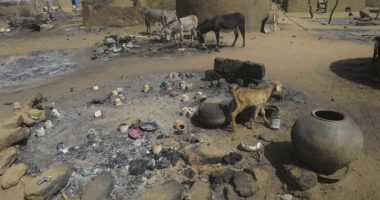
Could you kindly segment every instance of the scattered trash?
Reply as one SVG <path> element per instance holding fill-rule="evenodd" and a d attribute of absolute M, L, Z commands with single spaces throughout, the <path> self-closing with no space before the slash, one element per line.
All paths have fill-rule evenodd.
<path fill-rule="evenodd" d="M 21 104 L 18 102 L 14 102 L 13 105 L 13 109 L 16 110 L 20 110 L 21 108 Z"/>
<path fill-rule="evenodd" d="M 41 137 L 45 136 L 45 131 L 44 127 L 41 127 L 35 130 L 36 134 L 37 137 Z"/>
<path fill-rule="evenodd" d="M 11 29 L 9 28 L 1 28 L 0 31 L 0 33 L 7 33 L 11 31 Z"/>
<path fill-rule="evenodd" d="M 177 120 L 176 122 L 175 129 L 176 127 L 176 131 L 178 134 L 182 134 L 186 132 L 186 124 L 181 120 Z"/>
<path fill-rule="evenodd" d="M 171 72 L 170 74 L 169 72 L 169 78 L 176 80 L 180 79 L 179 78 L 179 74 L 175 72 Z"/>
<path fill-rule="evenodd" d="M 141 132 L 140 129 L 136 128 L 131 128 L 133 129 L 129 129 L 128 134 L 128 136 L 132 139 L 136 139 L 140 137 L 141 136 Z"/>
<path fill-rule="evenodd" d="M 45 121 L 44 125 L 45 129 L 50 130 L 53 126 L 52 121 L 50 120 L 46 120 L 48 121 Z"/>
<path fill-rule="evenodd" d="M 161 153 L 162 149 L 162 144 L 160 144 L 156 143 L 152 145 L 152 150 L 155 155 L 157 155 Z"/>
<path fill-rule="evenodd" d="M 158 127 L 157 123 L 153 122 L 143 122 L 141 123 L 140 123 L 139 127 L 141 130 L 149 132 L 153 132 L 157 130 L 158 128 Z"/>
<path fill-rule="evenodd" d="M 120 132 L 121 133 L 127 133 L 129 129 L 129 126 L 127 124 L 123 123 L 121 124 L 120 124 L 118 129 Z"/>
<path fill-rule="evenodd" d="M 118 96 L 118 92 L 115 90 L 114 89 L 111 93 L 113 97 L 114 95 L 114 97 Z"/>
<path fill-rule="evenodd" d="M 52 116 L 56 118 L 60 118 L 61 116 L 61 115 L 55 107 L 53 110 L 52 108 Z"/>
<path fill-rule="evenodd" d="M 152 88 L 151 87 L 148 83 L 146 83 L 143 88 L 143 92 L 146 93 L 150 92 Z"/>
<path fill-rule="evenodd" d="M 171 91 L 170 93 L 170 97 L 175 97 L 179 95 L 179 93 L 175 91 Z"/>
<path fill-rule="evenodd" d="M 255 145 L 248 145 L 242 142 L 242 143 L 239 144 L 238 149 L 244 151 L 250 152 L 254 152 L 258 151 L 263 148 L 263 146 L 261 142 L 259 142 Z"/>
<path fill-rule="evenodd" d="M 205 95 L 201 92 L 197 92 L 194 97 L 194 99 L 198 102 L 202 102 L 207 99 L 207 96 Z"/>
<path fill-rule="evenodd" d="M 183 94 L 181 100 L 183 102 L 187 102 L 191 99 L 190 98 L 187 94 Z"/>
<path fill-rule="evenodd" d="M 52 176 L 41 176 L 43 177 L 39 177 L 36 183 L 38 184 L 36 185 L 40 185 L 46 182 L 50 182 L 54 179 L 53 178 Z"/>
<path fill-rule="evenodd" d="M 115 90 L 119 93 L 119 94 L 123 92 L 123 88 L 120 87 Z"/>
<path fill-rule="evenodd" d="M 180 51 L 185 51 L 187 49 L 183 48 L 180 48 L 176 50 Z"/>
<path fill-rule="evenodd" d="M 186 90 L 187 86 L 188 83 L 185 81 L 181 81 L 180 86 L 181 90 Z"/>
<path fill-rule="evenodd" d="M 69 148 L 66 148 L 63 142 L 59 142 L 61 143 L 58 143 L 56 149 L 61 152 L 65 154 L 69 152 Z"/>
<path fill-rule="evenodd" d="M 181 115 L 184 116 L 189 117 L 187 118 L 192 118 L 197 111 L 197 107 L 184 107 L 182 110 Z"/>
<path fill-rule="evenodd" d="M 293 196 L 290 194 L 285 194 L 283 195 L 278 195 L 278 197 L 282 200 L 293 200 Z"/>
<path fill-rule="evenodd" d="M 96 85 L 92 87 L 92 90 L 95 91 L 99 91 L 99 87 L 100 86 Z"/>
<path fill-rule="evenodd" d="M 94 115 L 95 118 L 98 118 L 102 117 L 102 112 L 99 110 L 95 112 Z"/>
<path fill-rule="evenodd" d="M 269 127 L 272 129 L 280 129 L 280 125 L 281 121 L 279 112 L 279 108 L 278 107 L 273 105 L 268 105 L 270 106 L 266 106 L 265 110 L 266 112 L 266 116 L 267 114 L 269 118 L 270 116 L 270 122 Z"/>
<path fill-rule="evenodd" d="M 122 99 L 116 98 L 115 101 L 115 105 L 118 106 L 122 106 L 123 104 L 121 100 Z"/>

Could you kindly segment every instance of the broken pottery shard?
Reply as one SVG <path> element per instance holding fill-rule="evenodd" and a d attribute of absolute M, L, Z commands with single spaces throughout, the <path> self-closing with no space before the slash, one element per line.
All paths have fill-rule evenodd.
<path fill-rule="evenodd" d="M 148 166 L 148 161 L 146 160 L 132 160 L 131 162 L 130 160 L 129 166 L 130 164 L 129 173 L 131 175 L 139 175 L 144 173 Z"/>
<path fill-rule="evenodd" d="M 18 184 L 19 180 L 24 176 L 28 169 L 28 168 L 25 164 L 21 163 L 19 164 L 13 165 L 12 167 L 6 170 L 2 177 L 1 182 L 1 186 L 3 189 L 7 189 L 14 186 Z"/>
<path fill-rule="evenodd" d="M 208 184 L 200 181 L 196 181 L 193 185 L 189 192 L 188 193 L 189 199 L 200 200 L 210 200 L 212 196 L 212 193 L 210 189 Z"/>
<path fill-rule="evenodd" d="M 67 164 L 53 164 L 51 168 L 44 172 L 38 177 L 23 177 L 23 181 L 25 185 L 25 195 L 26 199 L 33 200 L 50 199 L 64 187 L 68 182 L 72 172 L 71 166 Z M 40 185 L 37 184 L 39 178 L 44 176 L 51 176 L 52 180 L 49 182 L 45 182 Z"/>
<path fill-rule="evenodd" d="M 317 174 L 314 172 L 305 168 L 298 167 L 294 165 L 283 165 L 280 171 L 290 186 L 293 187 L 298 190 L 303 190 L 301 191 L 307 190 L 313 187 L 317 184 L 318 180 Z"/>
<path fill-rule="evenodd" d="M 9 148 L 4 150 L 0 152 L 0 175 L 4 174 L 7 169 L 12 165 L 17 158 L 18 154 L 18 152 L 16 148 L 15 147 L 11 147 Z"/>
<path fill-rule="evenodd" d="M 248 197 L 252 196 L 257 192 L 258 188 L 258 187 L 255 180 L 252 175 L 242 172 L 237 172 L 234 177 L 232 182 L 236 192 L 242 197 Z"/>
<path fill-rule="evenodd" d="M 169 181 L 163 184 L 152 188 L 147 190 L 136 198 L 136 200 L 176 200 L 183 199 L 184 189 L 180 183 L 174 180 Z"/>
<path fill-rule="evenodd" d="M 103 200 L 109 198 L 114 185 L 114 179 L 111 173 L 107 172 L 101 174 L 96 177 L 88 184 L 84 187 L 83 192 L 81 195 L 80 199 L 83 200 Z"/>
<path fill-rule="evenodd" d="M 0 151 L 9 147 L 16 143 L 28 138 L 30 135 L 30 130 L 25 128 L 17 128 L 15 129 L 0 129 Z"/>

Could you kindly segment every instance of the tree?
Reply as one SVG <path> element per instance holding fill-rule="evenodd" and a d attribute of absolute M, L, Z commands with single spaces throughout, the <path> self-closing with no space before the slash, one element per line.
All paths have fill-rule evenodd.
<path fill-rule="evenodd" d="M 309 12 L 312 19 L 313 17 L 313 10 L 311 4 L 311 0 L 308 0 Z"/>
<path fill-rule="evenodd" d="M 335 4 L 330 14 L 329 20 L 328 23 L 329 25 L 331 23 L 332 17 L 339 3 L 339 0 L 336 0 Z"/>

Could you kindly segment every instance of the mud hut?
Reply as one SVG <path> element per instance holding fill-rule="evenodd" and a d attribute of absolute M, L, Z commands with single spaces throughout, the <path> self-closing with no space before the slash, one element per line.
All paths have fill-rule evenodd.
<path fill-rule="evenodd" d="M 177 16 L 182 17 L 193 14 L 198 17 L 200 21 L 219 15 L 226 14 L 234 12 L 240 12 L 244 14 L 246 18 L 246 27 L 248 31 L 260 31 L 264 20 L 268 15 L 269 11 L 271 8 L 271 0 L 207 0 L 177 0 L 176 3 Z"/>
<path fill-rule="evenodd" d="M 309 12 L 308 1 L 306 0 L 283 0 L 283 2 L 282 6 L 286 12 Z M 338 6 L 336 10 L 338 12 L 344 12 L 347 7 L 351 7 L 351 11 L 358 11 L 364 8 L 366 4 L 366 0 L 340 0 Z M 329 12 L 334 7 L 335 1 L 336 0 L 328 0 L 327 3 L 326 11 Z M 314 10 L 316 10 L 320 4 L 319 5 L 318 0 L 311 0 L 311 4 Z"/>

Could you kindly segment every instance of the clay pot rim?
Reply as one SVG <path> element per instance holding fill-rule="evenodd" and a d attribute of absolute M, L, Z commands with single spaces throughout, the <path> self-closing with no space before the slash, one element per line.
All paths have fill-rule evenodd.
<path fill-rule="evenodd" d="M 344 113 L 336 110 L 330 109 L 314 109 L 311 113 L 311 114 L 313 117 L 326 122 L 335 123 L 339 123 L 343 122 L 347 120 L 347 115 Z M 322 111 L 332 112 L 340 115 L 344 118 L 340 120 L 332 120 L 324 118 L 321 117 L 316 114 L 317 112 L 321 112 Z"/>

